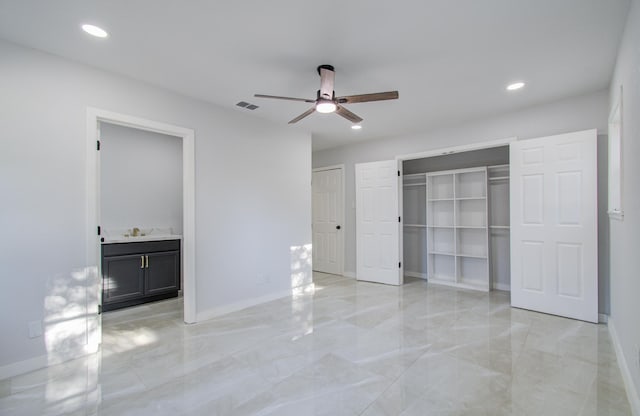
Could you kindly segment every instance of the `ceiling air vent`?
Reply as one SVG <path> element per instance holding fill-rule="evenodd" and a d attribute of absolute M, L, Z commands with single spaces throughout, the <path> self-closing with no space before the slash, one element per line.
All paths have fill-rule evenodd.
<path fill-rule="evenodd" d="M 258 108 L 259 108 L 259 106 L 243 101 L 241 101 L 236 104 L 236 105 L 243 108 L 250 110 L 254 110 Z"/>

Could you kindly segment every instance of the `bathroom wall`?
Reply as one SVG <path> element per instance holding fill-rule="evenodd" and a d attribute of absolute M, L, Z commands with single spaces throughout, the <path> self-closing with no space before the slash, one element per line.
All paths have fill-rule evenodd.
<path fill-rule="evenodd" d="M 172 233 L 181 234 L 182 226 L 182 138 L 105 123 L 101 123 L 100 130 L 101 149 L 100 154 L 100 224 L 106 232 L 118 229 L 129 229 L 136 227 L 147 229 L 155 227 L 172 228 Z"/>

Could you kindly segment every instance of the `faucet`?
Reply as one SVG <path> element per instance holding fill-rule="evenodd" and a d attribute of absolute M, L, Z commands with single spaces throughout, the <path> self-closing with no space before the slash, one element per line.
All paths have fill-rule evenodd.
<path fill-rule="evenodd" d="M 132 236 L 139 236 L 140 232 L 140 229 L 138 227 L 134 227 L 132 231 Z"/>

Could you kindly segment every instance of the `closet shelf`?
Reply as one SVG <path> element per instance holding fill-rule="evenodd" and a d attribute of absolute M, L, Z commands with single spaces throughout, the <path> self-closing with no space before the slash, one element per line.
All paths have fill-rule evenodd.
<path fill-rule="evenodd" d="M 450 201 L 454 201 L 454 198 L 442 198 L 432 199 L 430 198 L 426 200 L 429 202 L 433 202 Z"/>
<path fill-rule="evenodd" d="M 458 257 L 474 258 L 481 259 L 486 259 L 489 257 L 485 255 L 477 255 L 461 253 L 459 253 L 455 255 Z"/>
<path fill-rule="evenodd" d="M 488 228 L 486 227 L 488 226 L 480 225 L 456 225 L 455 228 L 458 229 L 480 229 L 480 230 Z"/>
<path fill-rule="evenodd" d="M 472 200 L 486 200 L 486 196 L 480 196 L 476 197 L 459 197 L 455 199 L 459 201 Z"/>
<path fill-rule="evenodd" d="M 490 225 L 489 228 L 494 229 L 510 229 L 510 226 L 506 225 Z"/>
<path fill-rule="evenodd" d="M 500 176 L 496 177 L 488 177 L 489 181 L 494 181 L 509 180 L 509 176 Z"/>
<path fill-rule="evenodd" d="M 456 228 L 452 225 L 427 225 L 428 228 L 446 228 L 451 229 Z"/>
<path fill-rule="evenodd" d="M 421 182 L 423 183 L 406 183 L 402 185 L 405 187 L 422 186 L 422 187 L 426 186 L 426 182 Z"/>
<path fill-rule="evenodd" d="M 426 228 L 427 226 L 423 224 L 405 224 L 402 226 L 407 227 L 413 227 L 422 228 Z"/>
<path fill-rule="evenodd" d="M 497 165 L 487 166 L 487 169 L 490 170 L 497 170 L 508 169 L 510 165 L 508 164 L 503 164 L 501 165 Z"/>
<path fill-rule="evenodd" d="M 456 255 L 457 254 L 450 252 L 444 252 L 432 251 L 428 251 L 428 254 L 433 255 L 437 255 L 455 257 Z"/>

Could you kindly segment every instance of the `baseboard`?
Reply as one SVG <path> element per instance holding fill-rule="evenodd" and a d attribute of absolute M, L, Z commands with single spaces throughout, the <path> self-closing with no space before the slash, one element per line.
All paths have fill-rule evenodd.
<path fill-rule="evenodd" d="M 210 319 L 224 315 L 244 309 L 264 303 L 279 299 L 296 295 L 296 296 L 314 290 L 315 286 L 313 283 L 312 283 L 284 291 L 277 292 L 254 298 L 249 299 L 219 307 L 209 309 L 196 314 L 196 322 L 204 321 Z"/>
<path fill-rule="evenodd" d="M 85 345 L 64 351 L 57 351 L 47 355 L 43 355 L 12 363 L 0 367 L 0 380 L 1 380 L 62 363 L 83 357 L 97 351 L 98 345 Z"/>
<path fill-rule="evenodd" d="M 45 355 L 40 356 L 17 362 L 6 365 L 0 367 L 0 380 L 15 376 L 36 370 L 46 367 L 48 364 L 48 357 Z"/>
<path fill-rule="evenodd" d="M 344 271 L 342 275 L 345 277 L 350 278 L 356 279 L 356 273 L 354 272 L 350 272 Z"/>
<path fill-rule="evenodd" d="M 631 375 L 630 370 L 623 352 L 617 332 L 615 328 L 614 319 L 610 317 L 608 319 L 608 328 L 614 347 L 618 364 L 619 365 L 625 388 L 632 412 L 633 416 L 640 416 L 640 398 L 639 396 Z"/>
<path fill-rule="evenodd" d="M 404 276 L 416 278 L 425 279 L 426 281 L 427 277 L 427 274 L 425 273 L 416 272 L 408 271 L 404 271 Z"/>
<path fill-rule="evenodd" d="M 492 289 L 504 291 L 510 291 L 510 284 L 496 282 L 496 283 L 493 284 Z"/>
<path fill-rule="evenodd" d="M 605 314 L 598 314 L 598 323 L 603 324 L 607 324 L 609 319 L 609 316 Z"/>

